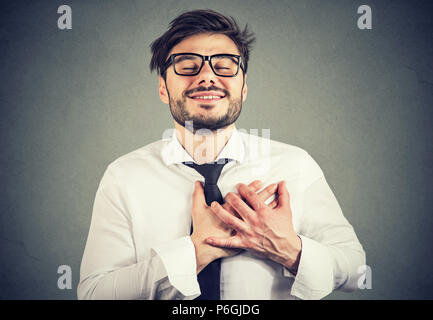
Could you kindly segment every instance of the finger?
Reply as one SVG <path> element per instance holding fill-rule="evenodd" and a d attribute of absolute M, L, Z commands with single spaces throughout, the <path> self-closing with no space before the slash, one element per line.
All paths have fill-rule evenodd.
<path fill-rule="evenodd" d="M 239 248 L 243 249 L 245 248 L 242 243 L 241 239 L 237 236 L 231 236 L 233 237 L 225 238 L 213 237 L 209 237 L 205 239 L 205 242 L 213 246 L 219 247 L 230 248 Z"/>
<path fill-rule="evenodd" d="M 254 210 L 242 199 L 237 194 L 230 192 L 229 192 L 226 197 L 227 201 L 241 218 L 242 218 L 243 221 L 253 221 L 255 218 L 256 214 Z"/>
<path fill-rule="evenodd" d="M 239 219 L 243 219 L 242 218 L 233 208 L 228 202 L 226 202 L 222 205 L 223 207 L 223 208 L 231 214 Z"/>
<path fill-rule="evenodd" d="M 278 185 L 278 199 L 279 203 L 278 208 L 290 208 L 290 200 L 288 191 L 286 187 L 285 181 L 281 181 Z"/>
<path fill-rule="evenodd" d="M 262 186 L 262 182 L 259 180 L 255 180 L 249 184 L 248 187 L 249 188 L 255 192 L 257 192 Z M 231 212 L 231 213 L 236 215 L 235 211 L 231 207 L 226 201 L 225 204 L 223 206 L 227 211 Z M 240 196 L 242 200 L 247 201 L 243 198 L 238 194 L 239 198 Z"/>
<path fill-rule="evenodd" d="M 256 180 L 252 182 L 247 186 L 255 192 L 256 192 L 262 187 L 262 183 L 260 180 Z M 226 202 L 223 204 L 223 208 L 232 214 L 240 218 L 240 217 L 231 206 L 228 202 Z M 265 189 L 262 192 L 263 194 L 266 189 Z"/>
<path fill-rule="evenodd" d="M 222 205 L 223 207 L 223 208 L 231 214 L 235 216 L 237 215 L 233 208 L 231 206 L 228 202 L 226 202 Z"/>
<path fill-rule="evenodd" d="M 259 198 L 264 201 L 265 201 L 270 197 L 276 193 L 278 185 L 276 184 L 271 184 L 264 189 L 258 193 Z"/>
<path fill-rule="evenodd" d="M 252 191 L 256 193 L 262 186 L 262 182 L 260 180 L 256 180 L 252 182 L 248 185 L 248 188 L 252 190 Z M 243 196 L 238 193 L 236 193 L 243 201 L 247 202 L 247 201 Z M 235 187 L 238 188 L 238 185 Z"/>
<path fill-rule="evenodd" d="M 248 231 L 248 228 L 245 222 L 226 211 L 218 202 L 214 201 L 215 202 L 212 202 L 210 207 L 212 211 L 221 221 L 230 226 L 237 231 L 246 232 Z"/>
<path fill-rule="evenodd" d="M 272 208 L 270 209 L 275 209 L 277 207 L 278 203 L 277 199 L 275 199 L 270 203 L 269 202 L 268 207 Z"/>
<path fill-rule="evenodd" d="M 259 180 L 255 180 L 249 184 L 248 187 L 254 191 L 255 192 L 257 192 L 262 186 L 262 182 Z"/>
<path fill-rule="evenodd" d="M 205 197 L 204 194 L 204 190 L 202 185 L 200 181 L 195 181 L 194 186 L 194 191 L 192 197 L 192 204 L 193 208 L 202 207 L 200 206 L 206 205 Z"/>
<path fill-rule="evenodd" d="M 226 200 L 225 198 L 225 201 L 222 205 L 224 209 L 228 211 L 232 210 L 230 205 Z"/>
<path fill-rule="evenodd" d="M 244 198 L 252 208 L 255 212 L 256 211 L 260 209 L 264 206 L 264 201 L 254 192 L 245 185 L 241 183 L 241 184 L 238 185 L 238 191 L 240 195 Z"/>

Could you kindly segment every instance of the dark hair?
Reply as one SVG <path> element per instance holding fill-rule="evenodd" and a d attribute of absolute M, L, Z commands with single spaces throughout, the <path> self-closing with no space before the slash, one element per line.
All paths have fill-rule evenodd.
<path fill-rule="evenodd" d="M 165 71 L 163 68 L 169 53 L 173 47 L 186 38 L 194 35 L 204 33 L 219 34 L 223 34 L 229 37 L 236 45 L 243 60 L 244 72 L 246 74 L 248 65 L 249 55 L 253 42 L 255 41 L 254 34 L 248 30 L 247 24 L 242 32 L 241 30 L 233 17 L 227 17 L 213 10 L 194 10 L 185 12 L 170 22 L 169 29 L 160 37 L 152 42 L 151 47 L 152 56 L 150 66 L 151 71 L 157 69 L 158 73 L 165 78 Z"/>

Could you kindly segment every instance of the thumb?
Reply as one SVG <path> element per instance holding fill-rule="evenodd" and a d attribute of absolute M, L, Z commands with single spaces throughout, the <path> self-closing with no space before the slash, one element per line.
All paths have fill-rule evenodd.
<path fill-rule="evenodd" d="M 205 242 L 211 245 L 216 247 L 229 248 L 236 248 L 243 249 L 247 247 L 244 247 L 242 241 L 238 235 L 237 235 L 232 236 L 227 238 L 215 237 L 212 236 L 205 239 Z"/>
<path fill-rule="evenodd" d="M 206 205 L 205 197 L 204 194 L 204 190 L 201 182 L 199 181 L 195 181 L 194 184 L 194 191 L 192 197 L 192 202 L 193 208 L 199 206 Z"/>

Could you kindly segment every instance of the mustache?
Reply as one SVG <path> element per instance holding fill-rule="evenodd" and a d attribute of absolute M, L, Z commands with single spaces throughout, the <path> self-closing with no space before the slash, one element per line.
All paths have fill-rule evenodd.
<path fill-rule="evenodd" d="M 217 86 L 212 85 L 212 86 L 206 88 L 206 87 L 201 86 L 197 88 L 185 91 L 184 94 L 184 96 L 189 96 L 189 95 L 197 92 L 208 91 L 219 91 L 223 93 L 224 93 L 224 95 L 228 97 L 230 96 L 229 91 L 221 88 L 215 87 Z"/>

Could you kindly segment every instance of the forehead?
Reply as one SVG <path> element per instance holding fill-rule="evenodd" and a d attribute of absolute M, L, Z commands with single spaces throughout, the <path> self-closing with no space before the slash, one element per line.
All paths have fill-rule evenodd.
<path fill-rule="evenodd" d="M 169 55 L 176 53 L 188 52 L 193 53 L 197 53 L 203 55 L 209 55 L 221 53 L 227 53 L 232 54 L 239 55 L 239 52 L 234 42 L 228 37 L 222 34 L 199 34 L 186 38 L 172 48 Z"/>

